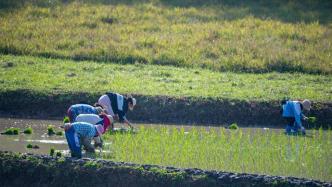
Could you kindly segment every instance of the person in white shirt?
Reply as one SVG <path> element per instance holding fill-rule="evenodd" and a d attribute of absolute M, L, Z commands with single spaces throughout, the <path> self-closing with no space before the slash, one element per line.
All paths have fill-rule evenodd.
<path fill-rule="evenodd" d="M 118 121 L 126 123 L 132 129 L 132 125 L 126 117 L 126 112 L 127 114 L 128 110 L 133 110 L 136 105 L 136 99 L 131 96 L 125 97 L 117 93 L 108 92 L 100 97 L 98 101 L 98 104 L 102 106 L 106 113 L 112 116 L 114 120 L 118 120 Z"/>
<path fill-rule="evenodd" d="M 113 130 L 113 120 L 112 116 L 108 115 L 102 113 L 101 115 L 91 114 L 80 114 L 76 117 L 75 122 L 84 122 L 89 123 L 95 125 L 99 125 L 103 126 L 103 129 L 102 134 L 104 134 L 108 129 L 110 126 Z M 95 147 L 101 147 L 103 146 L 103 142 L 101 136 L 95 136 L 97 137 L 93 137 L 93 139 L 95 143 L 94 148 L 91 144 L 92 139 L 90 138 L 81 138 L 81 143 L 84 147 L 86 151 L 90 152 L 94 152 L 95 151 Z"/>

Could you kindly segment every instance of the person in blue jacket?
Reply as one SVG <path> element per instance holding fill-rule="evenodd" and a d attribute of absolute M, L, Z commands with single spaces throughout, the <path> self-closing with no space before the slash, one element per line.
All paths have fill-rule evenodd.
<path fill-rule="evenodd" d="M 282 106 L 282 116 L 286 121 L 287 122 L 286 129 L 286 133 L 288 134 L 302 132 L 302 134 L 306 134 L 305 129 L 302 124 L 302 120 L 307 120 L 308 118 L 303 114 L 303 110 L 305 110 L 309 111 L 311 107 L 311 103 L 310 100 L 306 99 L 302 101 L 293 101 L 289 100 L 284 102 Z"/>
<path fill-rule="evenodd" d="M 102 113 L 103 111 L 103 110 L 100 106 L 96 107 L 86 104 L 74 104 L 76 105 L 71 105 L 67 111 L 67 115 L 69 118 L 70 123 L 75 122 L 76 117 L 80 114 L 94 114 L 98 115 Z"/>
<path fill-rule="evenodd" d="M 126 117 L 126 112 L 127 114 L 128 110 L 133 110 L 136 104 L 136 99 L 131 96 L 125 97 L 117 93 L 107 92 L 107 93 L 103 95 L 99 98 L 98 103 L 100 105 L 105 109 L 106 113 L 112 116 L 114 120 L 118 120 L 125 123 L 132 129 L 132 125 Z"/>
<path fill-rule="evenodd" d="M 95 137 L 101 136 L 104 130 L 102 125 L 95 125 L 85 122 L 76 122 L 72 123 L 68 123 L 64 125 L 65 134 L 67 141 L 71 154 L 72 157 L 81 158 L 82 156 L 81 146 L 82 144 L 80 139 L 82 138 L 91 139 Z"/>

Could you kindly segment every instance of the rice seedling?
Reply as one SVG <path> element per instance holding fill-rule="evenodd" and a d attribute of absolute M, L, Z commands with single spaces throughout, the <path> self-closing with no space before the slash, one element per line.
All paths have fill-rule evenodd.
<path fill-rule="evenodd" d="M 308 117 L 308 121 L 309 125 L 314 126 L 316 125 L 316 117 Z"/>
<path fill-rule="evenodd" d="M 61 131 L 57 131 L 55 134 L 58 136 L 62 136 L 63 134 L 63 132 Z"/>
<path fill-rule="evenodd" d="M 70 121 L 68 116 L 65 116 L 63 120 L 63 123 L 69 123 Z"/>
<path fill-rule="evenodd" d="M 232 129 L 238 129 L 238 125 L 235 123 L 232 124 L 227 128 Z"/>
<path fill-rule="evenodd" d="M 9 127 L 11 128 L 4 129 L 6 130 L 2 133 L 0 134 L 11 135 L 18 135 L 19 133 L 19 128 Z"/>
<path fill-rule="evenodd" d="M 57 157 L 61 157 L 62 155 L 63 154 L 59 151 L 57 151 L 55 155 Z"/>
<path fill-rule="evenodd" d="M 111 141 L 111 144 L 106 144 L 105 148 L 108 152 L 103 154 L 103 157 L 107 159 L 145 164 L 154 164 L 168 166 L 173 166 L 187 168 L 196 168 L 237 172 L 252 173 L 275 175 L 303 177 L 327 181 L 332 181 L 331 169 L 332 161 L 330 157 L 332 154 L 332 131 L 314 130 L 309 132 L 307 136 L 286 136 L 283 131 L 279 131 L 267 129 L 240 129 L 233 131 L 224 128 L 207 130 L 198 128 L 194 128 L 187 132 L 183 128 L 179 129 L 173 128 L 150 128 L 140 127 L 137 134 L 127 133 L 117 133 L 105 136 L 105 141 Z"/>
<path fill-rule="evenodd" d="M 49 149 L 51 150 L 50 151 L 49 155 L 52 157 L 53 157 L 55 153 L 55 149 L 53 147 Z"/>
<path fill-rule="evenodd" d="M 25 134 L 32 134 L 33 133 L 33 129 L 30 127 L 26 128 L 23 132 Z"/>
<path fill-rule="evenodd" d="M 39 146 L 37 145 L 28 144 L 26 147 L 29 149 L 39 149 Z"/>
<path fill-rule="evenodd" d="M 48 135 L 52 135 L 56 134 L 54 128 L 54 126 L 52 125 L 48 125 L 47 129 L 47 133 Z"/>

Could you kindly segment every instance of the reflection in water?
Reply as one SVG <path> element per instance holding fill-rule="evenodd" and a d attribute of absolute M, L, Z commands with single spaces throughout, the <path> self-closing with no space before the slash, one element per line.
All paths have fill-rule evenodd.
<path fill-rule="evenodd" d="M 66 140 L 24 140 L 27 142 L 36 142 L 48 144 L 67 144 Z"/>

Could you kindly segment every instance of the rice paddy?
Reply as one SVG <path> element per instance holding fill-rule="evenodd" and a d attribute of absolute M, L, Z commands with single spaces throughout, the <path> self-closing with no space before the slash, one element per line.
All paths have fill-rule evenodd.
<path fill-rule="evenodd" d="M 193 128 L 187 132 L 182 128 L 152 128 L 140 127 L 137 133 L 117 133 L 105 136 L 106 141 L 112 142 L 104 147 L 104 158 L 116 161 L 121 161 L 145 164 L 152 164 L 185 168 L 199 168 L 203 169 L 262 174 L 301 177 L 321 180 L 326 181 L 332 181 L 332 131 L 314 130 L 310 131 L 307 136 L 286 136 L 283 131 L 279 131 L 268 129 L 246 129 L 230 130 L 222 128 L 207 130 L 203 128 Z"/>

